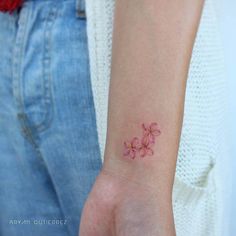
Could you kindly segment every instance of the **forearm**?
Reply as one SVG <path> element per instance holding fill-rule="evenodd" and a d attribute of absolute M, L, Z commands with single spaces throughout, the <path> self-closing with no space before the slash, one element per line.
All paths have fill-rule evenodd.
<path fill-rule="evenodd" d="M 150 187 L 158 194 L 167 198 L 171 196 L 177 156 L 182 123 L 186 83 L 191 54 L 198 26 L 202 8 L 203 0 L 196 1 L 182 0 L 171 1 L 159 0 L 117 0 L 116 4 L 113 40 L 112 68 L 109 98 L 107 141 L 105 152 L 104 169 L 120 176 Z M 158 123 L 161 134 L 155 137 L 155 142 L 152 146 L 153 154 L 142 157 L 137 153 L 134 159 L 124 155 L 124 142 L 138 136 L 140 143 L 143 133 L 141 124 L 149 124 L 153 122 Z"/>

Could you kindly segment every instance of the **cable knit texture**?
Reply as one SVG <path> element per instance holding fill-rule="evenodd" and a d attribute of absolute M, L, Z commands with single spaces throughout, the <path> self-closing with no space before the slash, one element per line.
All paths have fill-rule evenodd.
<path fill-rule="evenodd" d="M 221 186 L 216 173 L 217 159 L 224 154 L 223 149 L 224 144 L 223 123 L 225 102 L 224 98 L 225 86 L 224 64 L 219 37 L 216 18 L 212 0 L 206 0 L 192 55 L 187 85 L 184 116 L 183 126 L 177 163 L 173 195 L 173 205 L 177 236 L 219 236 L 223 235 L 221 226 L 222 206 Z M 88 35 L 92 86 L 96 111 L 98 135 L 101 153 L 102 158 L 104 155 L 107 126 L 107 114 L 111 59 L 113 17 L 114 5 L 114 0 L 87 0 Z"/>

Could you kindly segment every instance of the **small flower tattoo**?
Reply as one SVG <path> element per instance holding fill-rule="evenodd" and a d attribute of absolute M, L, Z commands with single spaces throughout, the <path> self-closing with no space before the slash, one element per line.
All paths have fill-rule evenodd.
<path fill-rule="evenodd" d="M 131 158 L 129 159 L 134 159 L 137 157 L 135 156 L 140 156 L 142 158 L 146 156 L 151 156 L 155 153 L 154 152 L 152 148 L 155 143 L 155 138 L 161 134 L 160 128 L 156 122 L 153 122 L 149 125 L 142 123 L 143 134 L 141 138 L 135 137 L 130 141 L 125 141 L 124 144 L 124 149 L 123 153 L 124 157 Z"/>
<path fill-rule="evenodd" d="M 143 123 L 142 125 L 143 131 L 143 135 L 147 137 L 148 138 L 150 143 L 155 143 L 155 137 L 160 135 L 161 133 L 160 129 L 159 128 L 157 123 L 153 122 L 154 123 L 150 123 L 152 124 L 148 126 Z"/>
<path fill-rule="evenodd" d="M 134 159 L 136 156 L 136 154 L 139 149 L 139 139 L 136 137 L 134 137 L 131 142 L 128 141 L 124 142 L 124 156 L 127 156 L 131 158 L 132 159 Z"/>
<path fill-rule="evenodd" d="M 142 139 L 141 143 L 141 147 L 139 148 L 139 152 L 141 157 L 145 157 L 146 155 L 150 156 L 154 154 L 153 149 L 152 151 L 151 147 L 154 143 L 149 140 L 148 136 L 144 136 Z"/>

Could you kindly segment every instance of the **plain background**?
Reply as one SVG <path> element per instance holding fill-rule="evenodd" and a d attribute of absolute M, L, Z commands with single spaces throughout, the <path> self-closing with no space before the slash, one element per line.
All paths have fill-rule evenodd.
<path fill-rule="evenodd" d="M 236 132 L 236 0 L 218 0 L 218 6 L 220 29 L 224 51 L 226 66 L 226 72 L 228 85 L 229 115 L 229 119 L 228 123 L 229 127 L 229 141 L 230 147 L 229 152 L 230 170 L 232 173 L 232 179 L 226 180 L 224 181 L 232 181 L 232 194 L 231 194 L 228 202 L 226 202 L 226 206 L 229 210 L 229 214 L 224 217 L 229 224 L 229 230 L 222 236 L 232 236 L 236 235 L 236 170 Z M 225 160 L 226 166 L 228 160 Z"/>

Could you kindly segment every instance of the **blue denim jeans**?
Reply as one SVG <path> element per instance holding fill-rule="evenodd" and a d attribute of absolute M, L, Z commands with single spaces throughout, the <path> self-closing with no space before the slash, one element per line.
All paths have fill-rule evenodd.
<path fill-rule="evenodd" d="M 12 14 L 0 13 L 0 236 L 53 236 L 78 235 L 80 219 L 84 203 L 101 168 L 101 161 L 97 133 L 95 112 L 90 79 L 86 27 L 86 19 L 84 15 L 84 2 L 79 0 L 26 0 L 23 6 L 19 11 Z"/>

